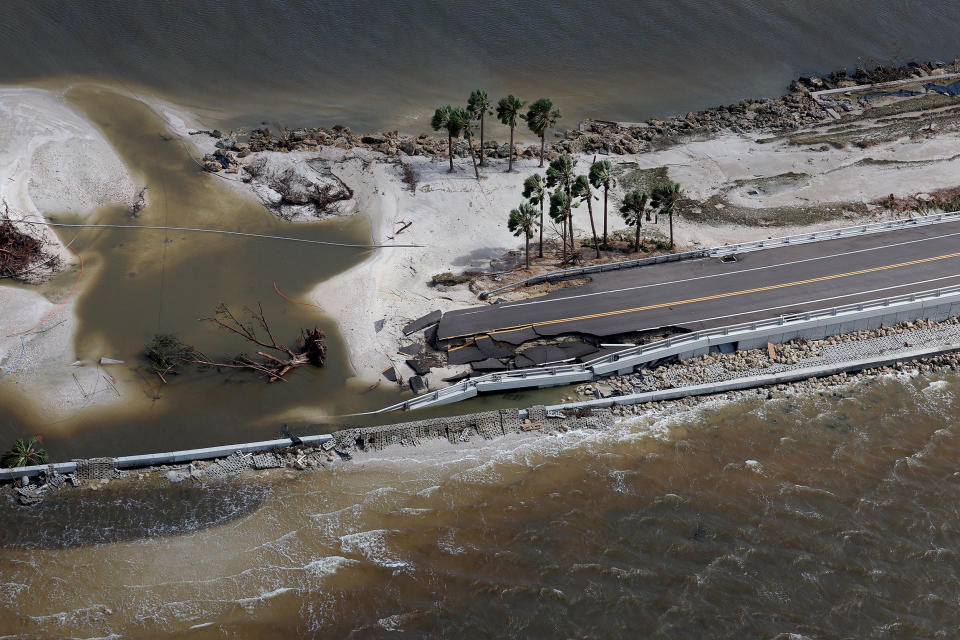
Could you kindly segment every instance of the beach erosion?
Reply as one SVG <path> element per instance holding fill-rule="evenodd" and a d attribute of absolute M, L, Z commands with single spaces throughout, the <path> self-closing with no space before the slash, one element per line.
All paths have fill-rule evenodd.
<path fill-rule="evenodd" d="M 488 157 L 476 180 L 469 157 L 457 157 L 452 174 L 444 156 L 384 154 L 368 145 L 351 146 L 340 143 L 290 151 L 268 150 L 245 154 L 238 164 L 247 168 L 262 162 L 275 175 L 290 171 L 309 183 L 334 177 L 352 193 L 324 216 L 328 218 L 365 218 L 371 245 L 413 245 L 372 249 L 344 270 L 307 288 L 305 302 L 322 308 L 340 330 L 357 390 L 378 383 L 382 371 L 392 366 L 410 376 L 397 349 L 411 340 L 401 331 L 408 322 L 436 309 L 444 311 L 478 304 L 477 291 L 469 283 L 451 286 L 434 283 L 434 274 L 485 271 L 489 282 L 521 278 L 522 241 L 507 230 L 507 213 L 520 204 L 523 179 L 542 170 L 536 157 L 518 157 L 511 174 L 504 157 Z M 698 207 L 679 219 L 675 230 L 678 247 L 701 248 L 817 230 L 906 215 L 877 204 L 891 195 L 904 199 L 953 187 L 959 160 L 954 152 L 959 132 L 948 126 L 922 134 L 909 134 L 867 145 L 807 143 L 793 133 L 731 132 L 693 136 L 655 150 L 604 156 L 613 161 L 621 186 L 610 194 L 610 233 L 625 228 L 617 212 L 626 186 L 649 175 L 663 175 L 680 183 Z M 62 91 L 7 87 L 0 92 L 1 115 L 10 123 L 0 144 L 5 161 L 0 193 L 15 220 L 42 222 L 45 216 L 70 214 L 77 222 L 109 205 L 132 210 L 145 178 L 133 175 L 103 134 Z M 23 225 L 31 234 L 39 234 L 60 254 L 65 270 L 44 285 L 0 286 L 0 370 L 11 372 L 6 381 L 49 421 L 61 421 L 79 410 L 127 403 L 141 391 L 131 377 L 110 377 L 118 393 L 85 394 L 77 391 L 77 375 L 91 370 L 102 376 L 93 353 L 111 357 L 110 347 L 85 344 L 79 354 L 75 338 L 77 301 L 85 292 L 78 256 L 65 247 L 64 238 L 39 225 Z M 198 159 L 223 149 L 222 137 L 208 135 L 213 126 L 179 106 L 150 97 L 131 96 L 145 104 L 163 120 L 167 134 L 200 164 Z M 246 169 L 207 175 L 196 165 L 199 178 L 259 207 L 264 218 L 279 215 L 262 180 L 244 178 Z M 589 236 L 589 222 L 581 206 L 573 221 L 580 238 Z M 574 153 L 578 172 L 586 172 L 597 153 Z M 645 224 L 644 234 L 664 235 L 667 221 Z M 431 375 L 430 384 L 436 387 L 450 370 L 438 366 Z M 869 119 L 852 124 L 867 133 L 880 125 Z M 301 212 L 289 224 L 317 219 Z M 829 121 L 809 131 L 827 135 Z M 85 269 L 110 269 L 109 259 Z"/>

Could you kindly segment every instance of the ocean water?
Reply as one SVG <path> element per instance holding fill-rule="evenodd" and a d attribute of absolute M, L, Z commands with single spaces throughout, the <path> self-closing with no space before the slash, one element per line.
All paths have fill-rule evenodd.
<path fill-rule="evenodd" d="M 336 2 L 296 0 L 286 2 L 158 0 L 88 2 L 8 0 L 0 4 L 0 82 L 68 81 L 78 76 L 100 77 L 156 92 L 196 108 L 230 125 L 251 126 L 260 122 L 323 125 L 342 123 L 360 130 L 389 127 L 417 133 L 428 128 L 430 113 L 440 104 L 464 102 L 471 89 L 485 88 L 494 99 L 511 91 L 527 100 L 550 95 L 566 114 L 561 126 L 570 127 L 583 117 L 634 120 L 782 93 L 794 76 L 868 64 L 952 58 L 960 54 L 955 35 L 960 22 L 960 8 L 948 1 L 809 0 L 800 2 L 732 0 L 719 3 L 709 0 L 564 2 L 345 0 Z"/>
<path fill-rule="evenodd" d="M 706 638 L 952 638 L 960 635 L 960 437 L 956 411 L 960 378 L 939 375 L 885 378 L 811 395 L 717 403 L 669 418 L 645 417 L 597 431 L 391 451 L 311 474 L 266 473 L 258 483 L 171 486 L 161 475 L 86 492 L 67 492 L 29 510 L 0 498 L 0 637 L 61 637 Z M 630 120 L 780 93 L 794 76 L 848 66 L 955 57 L 960 10 L 948 2 L 609 2 L 551 4 L 436 2 L 9 2 L 0 3 L 0 83 L 64 86 L 94 77 L 178 101 L 226 127 L 276 122 L 422 131 L 434 105 L 463 100 L 472 88 L 556 98 L 570 127 L 583 116 Z M 109 442 L 109 428 L 89 424 L 63 442 Z M 108 118 L 114 107 L 88 95 L 77 103 Z M 188 159 L 154 149 L 175 175 Z M 136 440 L 145 443 L 170 437 L 148 424 Z M 0 404 L 0 422 L 5 429 L 14 421 Z M 194 427 L 186 420 L 170 432 L 185 434 Z M 128 145 L 121 130 L 113 144 Z"/>
<path fill-rule="evenodd" d="M 115 483 L 81 497 L 69 493 L 29 510 L 1 508 L 0 629 L 19 638 L 90 637 L 637 638 L 953 638 L 960 626 L 960 516 L 958 509 L 960 442 L 955 406 L 960 379 L 951 377 L 890 377 L 809 396 L 717 404 L 666 419 L 647 417 L 600 431 L 396 450 L 301 476 L 270 471 L 257 484 L 173 487 L 161 476 L 133 490 Z"/>

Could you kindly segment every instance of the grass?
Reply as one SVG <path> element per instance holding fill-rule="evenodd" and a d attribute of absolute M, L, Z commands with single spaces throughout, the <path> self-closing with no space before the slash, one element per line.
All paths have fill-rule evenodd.
<path fill-rule="evenodd" d="M 920 111 L 935 109 L 948 106 L 960 104 L 960 97 L 950 96 L 934 93 L 900 100 L 890 104 L 874 107 L 868 107 L 861 113 L 850 119 L 872 119 Z"/>
<path fill-rule="evenodd" d="M 470 282 L 480 275 L 482 275 L 477 272 L 468 271 L 461 274 L 454 274 L 451 272 L 444 272 L 433 275 L 431 280 L 434 285 L 453 286 Z"/>
<path fill-rule="evenodd" d="M 960 108 L 931 114 L 922 114 L 915 117 L 895 119 L 876 126 L 860 126 L 848 125 L 835 127 L 824 131 L 806 132 L 785 136 L 789 143 L 795 145 L 809 145 L 813 146 L 825 144 L 839 148 L 854 146 L 862 148 L 893 141 L 901 138 L 922 135 L 922 131 L 933 126 L 937 132 L 960 130 Z M 862 119 L 861 115 L 856 119 Z"/>
<path fill-rule="evenodd" d="M 857 202 L 824 204 L 808 206 L 792 206 L 761 208 L 739 207 L 726 202 L 721 195 L 716 195 L 705 201 L 697 201 L 689 200 L 682 203 L 680 212 L 683 219 L 701 223 L 730 223 L 758 227 L 802 226 L 854 216 L 859 216 L 868 214 L 866 204 Z M 717 204 L 724 205 L 719 209 L 715 208 Z"/>
<path fill-rule="evenodd" d="M 645 169 L 636 169 L 622 174 L 619 178 L 619 187 L 624 192 L 637 189 L 650 193 L 657 184 L 668 180 L 668 172 L 666 166 Z"/>

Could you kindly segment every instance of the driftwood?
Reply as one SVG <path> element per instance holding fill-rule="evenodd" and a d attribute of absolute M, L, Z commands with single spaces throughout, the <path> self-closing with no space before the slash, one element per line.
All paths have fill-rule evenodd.
<path fill-rule="evenodd" d="M 47 265 L 52 269 L 59 267 L 60 259 L 47 245 L 43 240 L 36 238 L 21 231 L 15 226 L 10 218 L 7 203 L 2 202 L 3 211 L 0 215 L 0 278 L 21 278 L 27 273 L 40 266 Z"/>
<path fill-rule="evenodd" d="M 239 355 L 229 362 L 212 361 L 201 354 L 191 362 L 208 366 L 252 370 L 264 376 L 269 382 L 286 381 L 285 375 L 295 368 L 308 364 L 318 367 L 324 366 L 326 355 L 326 337 L 324 332 L 318 328 L 302 331 L 295 348 L 290 348 L 276 340 L 263 313 L 262 306 L 258 305 L 258 313 L 247 312 L 266 334 L 266 339 L 262 339 L 257 336 L 253 323 L 244 323 L 224 304 L 219 304 L 214 315 L 201 319 L 211 322 L 221 328 L 236 334 L 263 349 L 255 352 L 261 359 L 254 359 L 243 354 Z"/>

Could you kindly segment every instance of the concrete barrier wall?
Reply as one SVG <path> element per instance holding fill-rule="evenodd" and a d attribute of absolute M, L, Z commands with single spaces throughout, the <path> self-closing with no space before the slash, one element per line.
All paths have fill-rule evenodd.
<path fill-rule="evenodd" d="M 118 457 L 113 459 L 115 468 L 119 470 L 148 467 L 227 457 L 235 453 L 250 453 L 285 448 L 293 445 L 294 441 L 289 438 L 273 440 L 235 444 L 196 449 Z M 77 461 L 67 462 L 16 468 L 0 468 L 0 480 L 18 479 L 22 477 L 35 477 L 52 469 L 61 475 L 76 472 Z M 334 438 L 330 433 L 298 438 L 304 444 L 321 444 Z"/>
<path fill-rule="evenodd" d="M 795 338 L 820 339 L 830 336 L 923 318 L 938 320 L 960 315 L 960 287 L 952 287 L 801 314 L 793 314 L 769 320 L 747 323 L 692 333 L 637 347 L 585 363 L 495 373 L 472 379 L 386 407 L 374 413 L 413 409 L 451 403 L 474 396 L 479 392 L 493 392 L 524 388 L 538 388 L 583 382 L 606 376 L 627 374 L 649 363 L 670 358 L 687 359 L 708 353 L 711 348 L 731 345 L 740 350 L 760 348 L 768 342 L 782 343 Z"/>

